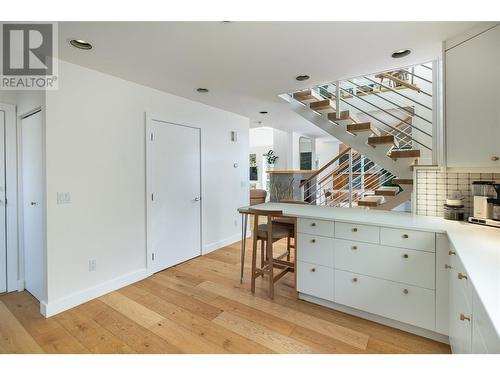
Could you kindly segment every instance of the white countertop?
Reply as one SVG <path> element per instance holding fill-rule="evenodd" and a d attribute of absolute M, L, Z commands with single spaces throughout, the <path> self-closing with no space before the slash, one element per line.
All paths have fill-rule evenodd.
<path fill-rule="evenodd" d="M 446 233 L 459 256 L 476 291 L 500 337 L 500 228 L 492 228 L 464 222 L 449 221 L 442 218 L 416 215 L 408 213 L 391 211 L 339 208 L 294 204 L 272 203 L 266 203 L 251 207 L 261 209 L 282 210 L 285 215 L 296 217 L 341 221 L 426 231 L 431 231 L 439 233 Z"/>

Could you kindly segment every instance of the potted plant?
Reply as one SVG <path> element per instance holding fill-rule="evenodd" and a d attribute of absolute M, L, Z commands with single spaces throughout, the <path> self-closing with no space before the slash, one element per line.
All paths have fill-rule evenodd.
<path fill-rule="evenodd" d="M 273 150 L 270 150 L 265 154 L 264 155 L 266 158 L 268 166 L 268 170 L 272 170 L 274 169 L 274 165 L 275 163 L 279 158 L 280 157 L 276 156 Z"/>

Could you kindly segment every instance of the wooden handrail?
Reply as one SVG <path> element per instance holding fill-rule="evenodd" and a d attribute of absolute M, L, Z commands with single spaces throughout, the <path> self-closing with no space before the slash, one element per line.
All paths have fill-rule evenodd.
<path fill-rule="evenodd" d="M 416 85 L 409 83 L 403 80 L 388 73 L 381 73 L 380 76 L 394 81 L 400 84 L 401 85 L 419 92 L 422 91 Z"/>
<path fill-rule="evenodd" d="M 320 185 L 329 178 L 339 174 L 340 170 L 348 166 L 349 164 L 349 160 L 347 160 L 342 163 L 334 170 L 330 173 L 323 177 L 318 183 Z M 356 162 L 360 157 L 361 156 L 359 153 L 355 153 L 352 157 L 352 162 Z"/>
<path fill-rule="evenodd" d="M 349 147 L 343 151 L 330 161 L 321 168 L 319 169 L 308 178 L 302 182 L 299 186 L 300 187 L 304 186 L 316 177 L 327 168 L 337 161 L 341 157 L 347 153 L 351 148 Z"/>

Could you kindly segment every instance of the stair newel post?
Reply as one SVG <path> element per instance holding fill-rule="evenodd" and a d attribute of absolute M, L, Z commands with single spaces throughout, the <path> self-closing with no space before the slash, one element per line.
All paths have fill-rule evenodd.
<path fill-rule="evenodd" d="M 352 208 L 352 202 L 353 186 L 352 182 L 353 176 L 353 172 L 352 153 L 352 149 L 350 149 L 349 152 L 349 196 L 349 208 Z"/>
<path fill-rule="evenodd" d="M 302 200 L 305 202 L 307 198 L 305 192 L 305 190 L 304 186 L 306 185 L 302 185 L 301 187 L 300 185 L 300 196 L 302 196 Z"/>

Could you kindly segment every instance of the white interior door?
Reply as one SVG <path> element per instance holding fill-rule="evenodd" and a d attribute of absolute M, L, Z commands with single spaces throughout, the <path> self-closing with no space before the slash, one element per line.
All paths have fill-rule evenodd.
<path fill-rule="evenodd" d="M 6 235 L 6 206 L 5 204 L 6 192 L 5 167 L 6 169 L 5 160 L 5 112 L 0 110 L 0 293 L 6 292 L 7 286 L 7 258 Z"/>
<path fill-rule="evenodd" d="M 22 119 L 22 173 L 23 195 L 23 230 L 25 269 L 25 289 L 29 291 L 33 296 L 39 300 L 44 299 L 44 267 L 43 244 L 43 189 L 42 138 L 43 134 L 42 119 L 42 113 L 40 111 Z"/>
<path fill-rule="evenodd" d="M 153 255 L 153 271 L 156 272 L 195 257 L 201 255 L 201 185 L 200 174 L 201 170 L 200 149 L 200 129 L 157 121 L 153 120 L 151 126 L 153 137 L 150 150 L 150 184 L 151 188 L 150 223 L 150 244 Z"/>

